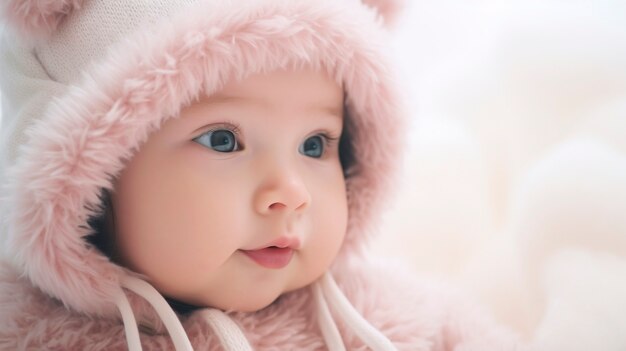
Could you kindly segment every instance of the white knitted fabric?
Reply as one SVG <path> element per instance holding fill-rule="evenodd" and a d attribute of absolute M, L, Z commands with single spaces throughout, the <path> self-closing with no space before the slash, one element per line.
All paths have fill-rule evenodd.
<path fill-rule="evenodd" d="M 198 0 L 89 0 L 66 17 L 56 31 L 46 41 L 27 43 L 9 29 L 3 30 L 0 39 L 0 89 L 3 93 L 2 110 L 3 119 L 0 143 L 0 184 L 4 183 L 4 171 L 14 164 L 19 156 L 19 145 L 27 144 L 27 128 L 42 117 L 55 98 L 63 96 L 73 84 L 79 85 L 82 73 L 91 65 L 96 64 L 105 58 L 112 45 L 120 41 L 138 28 L 143 28 L 173 15 Z M 330 285 L 335 288 L 329 293 L 331 301 L 359 337 L 375 350 L 393 350 L 393 346 L 389 340 L 360 317 L 335 285 Z M 173 338 L 177 350 L 190 350 L 191 346 L 179 321 L 161 296 L 147 283 L 135 280 L 127 282 L 125 287 L 144 297 L 151 302 Z M 226 348 L 230 350 L 250 350 L 249 344 L 235 323 L 222 313 L 210 312 L 205 316 Z M 125 301 L 119 305 L 126 324 L 136 324 L 129 302 Z M 138 345 L 137 333 L 133 332 L 129 345 Z M 229 1 L 225 0 L 215 6 L 230 6 Z M 0 217 L 0 225 L 5 225 Z M 334 283 L 328 275 L 327 280 Z M 356 2 L 360 0 L 342 0 Z M 327 310 L 329 306 L 321 306 Z"/>
<path fill-rule="evenodd" d="M 2 99 L 2 127 L 0 139 L 0 171 L 7 169 L 9 164 L 13 163 L 17 155 L 17 147 L 25 142 L 24 130 L 32 123 L 34 119 L 41 115 L 53 96 L 62 94 L 65 90 L 65 86 L 51 80 L 35 56 L 32 50 L 19 41 L 5 29 L 0 40 L 0 67 Z M 4 182 L 0 178 L 0 184 Z"/>
<path fill-rule="evenodd" d="M 148 23 L 153 23 L 162 18 L 172 16 L 177 10 L 197 1 L 195 0 L 136 0 L 132 1 L 118 0 L 91 0 L 85 2 L 81 8 L 71 13 L 69 17 L 65 19 L 52 38 L 44 45 L 37 47 L 36 53 L 49 75 L 59 82 L 68 83 L 75 79 L 79 78 L 80 70 L 86 67 L 89 62 L 95 61 L 104 56 L 106 51 L 112 43 L 119 41 L 123 36 Z"/>
<path fill-rule="evenodd" d="M 111 45 L 141 26 L 172 16 L 177 10 L 197 1 L 195 0 L 90 0 L 84 2 L 83 6 L 70 14 L 50 38 L 40 43 L 27 43 L 8 28 L 3 28 L 0 40 L 0 76 L 2 96 L 2 128 L 0 132 L 0 185 L 4 177 L 1 172 L 15 162 L 18 151 L 18 146 L 25 143 L 26 137 L 24 132 L 36 119 L 40 118 L 53 97 L 62 95 L 70 84 L 80 79 L 81 73 L 88 65 L 98 61 L 105 56 Z"/>

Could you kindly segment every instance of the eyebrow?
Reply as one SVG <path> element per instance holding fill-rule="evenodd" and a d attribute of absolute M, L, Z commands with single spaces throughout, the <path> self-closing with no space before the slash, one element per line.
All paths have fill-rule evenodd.
<path fill-rule="evenodd" d="M 344 117 L 344 106 L 343 101 L 340 106 L 333 106 L 327 105 L 321 106 L 317 106 L 311 110 L 319 110 L 324 112 L 330 115 L 335 116 L 342 118 Z"/>
<path fill-rule="evenodd" d="M 203 100 L 200 100 L 200 103 L 206 104 L 219 103 L 224 103 L 236 101 L 251 101 L 250 99 L 246 99 L 242 97 L 237 96 L 225 95 L 218 93 L 212 95 L 207 97 Z"/>
<path fill-rule="evenodd" d="M 213 95 L 212 95 L 205 99 L 198 101 L 201 105 L 221 104 L 225 104 L 235 102 L 243 102 L 248 103 L 254 105 L 264 105 L 263 101 L 259 101 L 239 96 L 225 95 L 218 93 Z M 337 106 L 334 106 L 330 104 L 325 104 L 321 105 L 317 104 L 309 106 L 307 106 L 306 111 L 319 111 L 329 115 L 335 116 L 343 118 L 344 114 L 344 102 L 343 102 Z"/>

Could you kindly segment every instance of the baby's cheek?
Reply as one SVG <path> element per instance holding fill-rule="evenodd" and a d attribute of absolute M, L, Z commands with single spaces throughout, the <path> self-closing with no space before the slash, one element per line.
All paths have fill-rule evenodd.
<path fill-rule="evenodd" d="M 310 277 L 316 278 L 325 272 L 333 262 L 339 251 L 346 233 L 347 219 L 347 205 L 345 199 L 333 196 L 331 200 L 327 206 L 320 207 L 316 207 L 317 214 L 312 234 L 305 257 L 308 266 L 307 269 Z"/>

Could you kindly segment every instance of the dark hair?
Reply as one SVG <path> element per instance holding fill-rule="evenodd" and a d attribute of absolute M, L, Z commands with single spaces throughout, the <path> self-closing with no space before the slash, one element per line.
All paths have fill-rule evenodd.
<path fill-rule="evenodd" d="M 352 135 L 353 129 L 352 120 L 349 116 L 347 106 L 344 106 L 344 123 L 341 136 L 339 142 L 339 156 L 345 179 L 346 179 L 350 176 L 349 172 L 354 164 L 353 140 Z"/>
<path fill-rule="evenodd" d="M 99 250 L 112 261 L 118 264 L 122 264 L 117 249 L 117 242 L 115 234 L 115 219 L 110 191 L 103 189 L 100 195 L 101 205 L 101 213 L 88 219 L 88 225 L 92 230 L 92 234 L 86 237 L 87 242 Z M 339 153 L 340 159 L 345 179 L 349 176 L 348 170 L 354 165 L 353 148 L 351 134 L 352 126 L 349 122 L 350 118 L 345 118 L 343 130 L 339 142 Z M 171 298 L 165 297 L 166 300 L 175 311 L 181 314 L 187 314 L 201 308 Z M 343 115 L 347 117 L 347 110 Z"/>
<path fill-rule="evenodd" d="M 92 235 L 87 236 L 87 242 L 91 244 L 103 253 L 113 262 L 119 263 L 119 257 L 115 249 L 116 247 L 116 237 L 113 235 L 115 226 L 115 221 L 111 196 L 110 192 L 104 188 L 99 196 L 101 203 L 102 212 L 98 215 L 88 219 L 88 225 L 93 231 Z"/>
<path fill-rule="evenodd" d="M 121 261 L 116 247 L 117 247 L 115 231 L 115 219 L 111 195 L 108 190 L 102 190 L 100 197 L 102 206 L 102 210 L 99 215 L 91 217 L 88 221 L 88 225 L 92 229 L 93 233 L 86 237 L 87 242 L 99 250 L 112 261 L 121 265 Z M 189 304 L 166 297 L 165 298 L 169 305 L 177 312 L 184 315 L 200 308 Z"/>

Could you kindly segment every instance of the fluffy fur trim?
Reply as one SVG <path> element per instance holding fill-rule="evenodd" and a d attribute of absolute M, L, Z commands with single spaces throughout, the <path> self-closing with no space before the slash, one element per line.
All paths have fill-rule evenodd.
<path fill-rule="evenodd" d="M 374 12 L 359 4 L 334 0 L 300 1 L 233 0 L 228 2 L 213 1 L 196 3 L 166 22 L 142 30 L 113 48 L 103 61 L 91 67 L 81 82 L 55 101 L 42 118 L 27 131 L 28 142 L 22 148 L 16 164 L 9 170 L 7 186 L 9 202 L 13 205 L 8 214 L 9 231 L 6 243 L 14 263 L 34 284 L 74 309 L 94 313 L 117 313 L 111 300 L 120 290 L 119 277 L 126 272 L 85 242 L 84 237 L 91 233 L 86 220 L 98 212 L 100 190 L 113 188 L 111 181 L 151 133 L 201 94 L 212 94 L 232 79 L 241 79 L 253 73 L 306 66 L 323 70 L 343 84 L 347 94 L 348 122 L 353 128 L 352 138 L 356 165 L 350 172 L 347 182 L 350 217 L 348 231 L 341 256 L 359 248 L 368 234 L 366 230 L 381 211 L 399 161 L 404 125 L 386 60 L 377 49 L 383 42 Z"/>
<path fill-rule="evenodd" d="M 362 0 L 364 4 L 365 4 L 376 9 L 378 13 L 382 16 L 386 25 L 393 24 L 397 18 L 399 14 L 404 8 L 406 4 L 406 0 Z"/>
<path fill-rule="evenodd" d="M 19 32 L 28 37 L 36 37 L 49 35 L 54 32 L 65 17 L 74 10 L 79 8 L 84 0 L 9 0 L 5 5 L 4 11 L 7 22 L 16 27 Z"/>
<path fill-rule="evenodd" d="M 44 37 L 52 34 L 67 15 L 76 9 L 79 9 L 85 0 L 8 0 L 4 7 L 4 16 L 10 24 L 16 28 L 21 33 L 27 37 Z M 386 24 L 393 23 L 404 4 L 405 0 L 361 0 L 367 5 L 375 8 L 384 19 Z"/>

